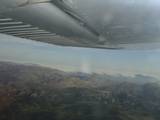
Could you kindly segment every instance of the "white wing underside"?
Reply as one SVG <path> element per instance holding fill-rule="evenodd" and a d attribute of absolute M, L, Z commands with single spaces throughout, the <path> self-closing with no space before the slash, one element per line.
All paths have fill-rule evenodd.
<path fill-rule="evenodd" d="M 156 44 L 160 42 L 160 7 L 156 3 L 157 0 L 150 0 L 138 2 L 139 0 L 80 0 L 11 0 L 0 0 L 0 33 L 2 33 L 18 37 L 44 42 L 59 45 L 66 46 L 83 47 L 96 48 L 117 49 L 126 48 L 131 45 L 148 44 L 156 43 Z"/>

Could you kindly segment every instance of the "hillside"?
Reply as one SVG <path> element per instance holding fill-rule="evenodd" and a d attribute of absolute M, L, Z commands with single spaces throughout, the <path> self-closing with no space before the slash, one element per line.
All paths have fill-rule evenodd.
<path fill-rule="evenodd" d="M 135 77 L 115 76 L 100 74 L 73 73 L 69 73 L 57 70 L 39 66 L 35 65 L 26 65 L 11 63 L 4 62 L 0 62 L 0 120 L 66 120 L 160 120 L 160 108 L 160 85 L 157 79 L 153 77 L 140 75 L 136 75 Z"/>

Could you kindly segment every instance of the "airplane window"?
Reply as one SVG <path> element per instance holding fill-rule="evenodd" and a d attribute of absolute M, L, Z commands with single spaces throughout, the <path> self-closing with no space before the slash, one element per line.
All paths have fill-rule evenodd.
<path fill-rule="evenodd" d="M 0 120 L 160 120 L 160 43 L 160 2 L 157 0 L 11 0 L 1 0 L 0 3 Z"/>

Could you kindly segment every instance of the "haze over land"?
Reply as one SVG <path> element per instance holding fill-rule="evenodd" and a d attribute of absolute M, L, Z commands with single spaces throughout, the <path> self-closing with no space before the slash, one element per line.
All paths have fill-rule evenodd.
<path fill-rule="evenodd" d="M 20 63 L 24 63 L 37 64 L 54 68 L 60 69 L 60 70 L 73 72 L 77 71 L 89 73 L 104 73 L 113 75 L 118 74 L 122 74 L 128 76 L 133 76 L 136 74 L 141 74 L 149 76 L 154 76 L 160 78 L 160 63 L 159 65 L 160 57 L 160 51 L 159 49 L 151 50 L 111 50 L 89 49 L 85 48 L 63 47 L 46 44 L 18 38 L 0 34 L 0 60 L 3 61 L 8 61 Z"/>

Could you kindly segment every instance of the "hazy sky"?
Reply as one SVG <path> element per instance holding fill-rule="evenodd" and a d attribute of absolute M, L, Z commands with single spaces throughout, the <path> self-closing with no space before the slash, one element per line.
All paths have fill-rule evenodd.
<path fill-rule="evenodd" d="M 38 42 L 22 39 L 17 38 L 0 34 L 0 61 L 11 61 L 21 63 L 38 64 L 67 71 L 77 71 L 90 73 L 94 72 L 112 74 L 120 74 L 129 75 L 140 74 L 156 76 L 160 78 L 160 49 L 158 50 L 138 50 L 110 50 L 94 49 L 82 48 L 64 47 L 56 46 Z"/>

